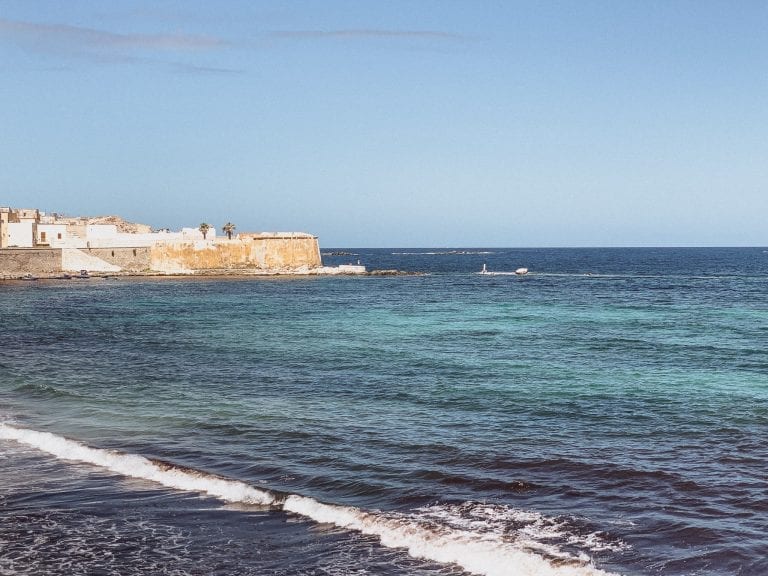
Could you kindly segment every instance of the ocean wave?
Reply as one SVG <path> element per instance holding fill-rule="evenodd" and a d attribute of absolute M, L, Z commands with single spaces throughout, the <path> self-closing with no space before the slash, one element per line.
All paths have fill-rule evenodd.
<path fill-rule="evenodd" d="M 496 490 L 508 492 L 524 492 L 532 490 L 537 487 L 529 482 L 518 480 L 509 480 L 485 476 L 479 476 L 471 477 L 460 474 L 431 469 L 432 470 L 421 470 L 410 474 L 411 477 L 434 482 L 438 482 L 447 486 L 461 485 L 472 486 L 478 489 L 491 491 Z"/>
<path fill-rule="evenodd" d="M 154 461 L 145 457 L 116 451 L 89 447 L 79 442 L 50 433 L 21 428 L 0 423 L 0 439 L 14 440 L 43 451 L 62 459 L 82 462 L 95 465 L 125 476 L 149 480 L 174 489 L 203 493 L 227 502 L 240 502 L 248 504 L 267 505 L 274 503 L 275 499 L 273 495 L 266 491 L 254 488 L 248 484 L 158 460 Z"/>
<path fill-rule="evenodd" d="M 73 398 L 83 398 L 83 395 L 73 391 L 57 387 L 51 384 L 43 383 L 24 383 L 14 387 L 14 392 L 25 394 L 37 397 L 54 398 L 64 398 L 68 397 Z"/>
<path fill-rule="evenodd" d="M 436 520 L 443 524 L 459 529 L 470 529 L 487 537 L 508 535 L 510 527 L 515 527 L 514 537 L 517 543 L 527 548 L 544 553 L 548 556 L 562 560 L 568 560 L 577 557 L 582 560 L 587 560 L 582 551 L 598 552 L 607 551 L 617 552 L 629 549 L 626 543 L 601 531 L 596 531 L 581 525 L 569 517 L 549 517 L 537 512 L 515 509 L 507 506 L 482 502 L 467 502 L 460 504 L 438 504 L 417 509 L 424 518 Z M 565 551 L 563 545 L 581 551 L 577 552 Z"/>
<path fill-rule="evenodd" d="M 536 513 L 521 511 L 504 506 L 473 503 L 458 505 L 437 505 L 419 508 L 409 513 L 368 511 L 355 507 L 324 503 L 310 497 L 256 488 L 244 482 L 164 461 L 151 459 L 138 455 L 90 447 L 80 442 L 53 434 L 0 423 L 0 439 L 16 441 L 43 451 L 62 459 L 92 464 L 125 476 L 148 480 L 170 488 L 204 494 L 226 502 L 265 506 L 306 517 L 318 522 L 377 537 L 384 547 L 405 549 L 411 556 L 441 563 L 458 565 L 469 573 L 490 576 L 606 576 L 610 574 L 593 566 L 586 552 L 573 553 L 559 546 L 556 540 L 594 552 L 618 546 L 594 531 L 580 535 L 561 520 L 552 520 Z"/>

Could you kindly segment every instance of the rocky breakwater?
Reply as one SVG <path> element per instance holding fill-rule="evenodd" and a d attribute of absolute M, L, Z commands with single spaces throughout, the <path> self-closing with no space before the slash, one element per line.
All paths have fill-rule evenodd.
<path fill-rule="evenodd" d="M 367 275 L 372 276 L 424 276 L 428 274 L 424 272 L 408 271 L 393 269 L 379 269 L 375 270 L 372 270 L 366 273 Z"/>

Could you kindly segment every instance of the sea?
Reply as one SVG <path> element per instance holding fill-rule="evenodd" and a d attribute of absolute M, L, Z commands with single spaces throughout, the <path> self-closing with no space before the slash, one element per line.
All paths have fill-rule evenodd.
<path fill-rule="evenodd" d="M 768 248 L 446 249 L 343 249 L 327 250 L 326 265 L 361 263 L 370 269 L 411 271 L 411 275 L 296 277 L 102 278 L 0 282 L 0 575 L 382 575 L 445 576 L 768 575 Z"/>

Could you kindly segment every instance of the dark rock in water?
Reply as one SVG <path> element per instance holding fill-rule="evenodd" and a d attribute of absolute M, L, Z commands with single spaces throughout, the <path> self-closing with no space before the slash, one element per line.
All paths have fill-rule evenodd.
<path fill-rule="evenodd" d="M 373 270 L 366 273 L 371 276 L 421 276 L 426 274 L 422 272 L 403 271 L 401 270 L 392 269 L 385 269 L 381 270 Z"/>
<path fill-rule="evenodd" d="M 325 256 L 355 256 L 359 254 L 343 251 L 333 251 L 331 252 L 324 252 L 320 255 Z"/>

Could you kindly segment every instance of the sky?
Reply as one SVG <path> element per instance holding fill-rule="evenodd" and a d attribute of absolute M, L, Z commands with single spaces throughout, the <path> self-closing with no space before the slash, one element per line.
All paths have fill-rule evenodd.
<path fill-rule="evenodd" d="M 239 231 L 305 231 L 318 235 L 323 247 L 766 246 L 768 235 L 768 1 L 605 0 L 540 1 L 426 0 L 194 1 L 0 0 L 0 204 L 77 215 L 118 215 L 159 228 L 235 223 Z"/>

